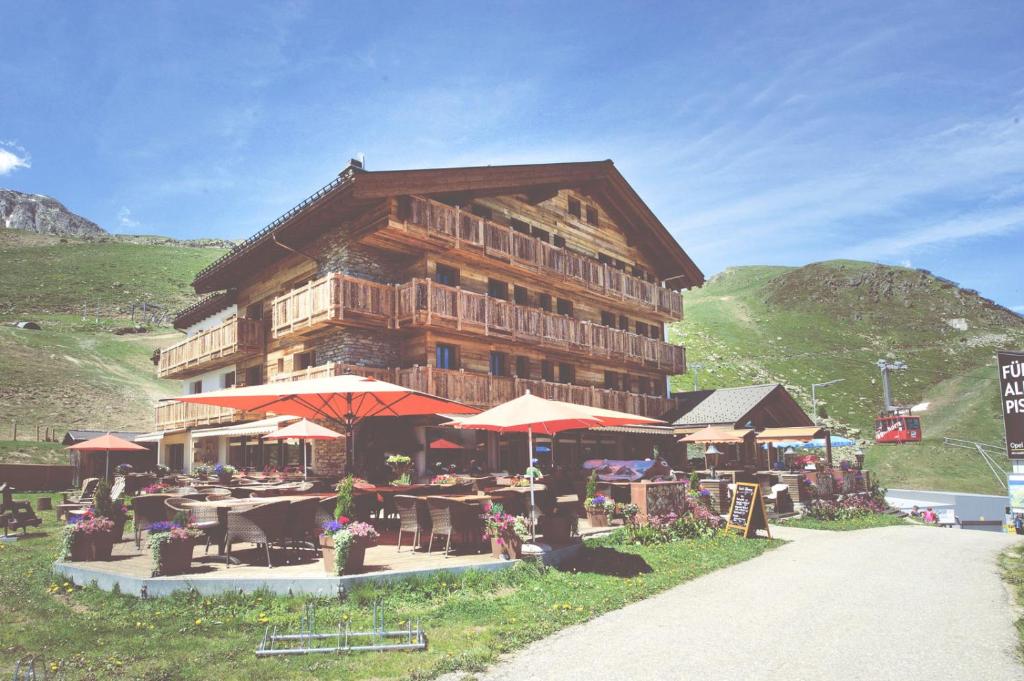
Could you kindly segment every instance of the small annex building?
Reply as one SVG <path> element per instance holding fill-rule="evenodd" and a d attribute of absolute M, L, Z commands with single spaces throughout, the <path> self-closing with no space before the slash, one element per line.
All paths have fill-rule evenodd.
<path fill-rule="evenodd" d="M 773 459 L 772 444 L 778 441 L 808 439 L 821 436 L 824 430 L 815 424 L 784 386 L 778 383 L 696 391 L 672 394 L 679 407 L 664 417 L 672 423 L 674 435 L 685 445 L 714 446 L 721 454 L 717 455 L 716 465 L 741 467 L 745 466 L 768 467 Z"/>

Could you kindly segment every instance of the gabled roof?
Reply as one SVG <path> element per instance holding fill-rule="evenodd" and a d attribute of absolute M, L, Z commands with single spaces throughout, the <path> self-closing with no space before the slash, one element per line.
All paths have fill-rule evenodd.
<path fill-rule="evenodd" d="M 702 285 L 705 276 L 616 168 L 610 160 L 590 162 L 516 165 L 386 171 L 368 171 L 350 167 L 337 178 L 200 272 L 192 283 L 198 293 L 232 288 L 243 271 L 268 264 L 285 253 L 282 243 L 291 248 L 298 247 L 327 230 L 341 228 L 371 205 L 392 196 L 407 195 L 456 195 L 462 197 L 524 193 L 541 196 L 559 189 L 578 189 L 594 197 L 632 237 L 650 242 L 649 251 L 660 279 L 677 278 L 673 284 L 683 288 Z"/>
<path fill-rule="evenodd" d="M 677 426 L 699 426 L 718 425 L 743 426 L 751 413 L 774 395 L 774 403 L 765 405 L 776 411 L 775 417 L 782 423 L 772 425 L 787 426 L 809 426 L 814 424 L 781 384 L 765 384 L 730 388 L 717 389 L 702 399 L 691 409 L 673 423 Z M 686 393 L 673 397 L 685 399 Z M 755 424 L 761 426 L 766 424 Z"/>
<path fill-rule="evenodd" d="M 101 430 L 70 430 L 66 432 L 62 442 L 65 446 L 82 442 L 99 437 L 108 433 L 122 439 L 130 442 L 134 441 L 136 437 L 142 434 L 141 432 L 124 432 Z"/>
<path fill-rule="evenodd" d="M 228 307 L 236 302 L 236 291 L 233 289 L 219 292 L 208 295 L 189 306 L 179 311 L 175 315 L 173 323 L 174 328 L 182 330 Z"/>

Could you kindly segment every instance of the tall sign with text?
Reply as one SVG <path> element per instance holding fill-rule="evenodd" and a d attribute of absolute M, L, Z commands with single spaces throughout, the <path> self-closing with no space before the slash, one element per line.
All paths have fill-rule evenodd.
<path fill-rule="evenodd" d="M 1019 460 L 1024 459 L 1024 352 L 999 351 L 997 355 L 998 374 L 1007 450 L 1010 459 Z"/>

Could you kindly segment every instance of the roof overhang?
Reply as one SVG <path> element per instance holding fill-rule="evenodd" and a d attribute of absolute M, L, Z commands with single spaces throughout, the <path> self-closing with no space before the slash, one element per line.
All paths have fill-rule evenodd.
<path fill-rule="evenodd" d="M 798 427 L 789 427 L 767 428 L 756 434 L 756 440 L 763 443 L 774 442 L 780 442 L 799 441 L 806 442 L 818 438 L 824 437 L 827 429 L 816 426 L 802 426 Z"/>
<path fill-rule="evenodd" d="M 300 420 L 295 416 L 276 416 L 261 420 L 214 428 L 191 431 L 191 438 L 259 436 L 271 433 L 279 429 L 283 423 Z"/>
<path fill-rule="evenodd" d="M 684 288 L 703 285 L 704 275 L 671 234 L 610 161 L 383 171 L 349 170 L 245 241 L 199 273 L 193 283 L 195 290 L 202 293 L 234 287 L 243 273 L 271 262 L 287 252 L 280 244 L 285 243 L 289 248 L 300 247 L 315 236 L 327 230 L 340 228 L 371 206 L 391 196 L 410 195 L 497 195 L 543 191 L 561 188 L 578 188 L 598 199 L 634 238 L 642 237 L 651 242 L 648 251 L 655 264 L 660 279 L 673 279 L 675 287 Z"/>
<path fill-rule="evenodd" d="M 751 429 L 736 429 L 728 428 L 708 427 L 697 431 L 678 440 L 683 443 L 729 444 L 742 444 L 754 431 Z"/>

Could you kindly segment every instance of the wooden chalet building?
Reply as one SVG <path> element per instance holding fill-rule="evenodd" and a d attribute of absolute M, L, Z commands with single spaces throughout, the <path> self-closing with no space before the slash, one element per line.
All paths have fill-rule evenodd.
<path fill-rule="evenodd" d="M 666 325 L 683 317 L 682 289 L 703 284 L 703 274 L 610 161 L 369 172 L 354 160 L 335 180 L 199 273 L 192 284 L 206 298 L 178 314 L 174 324 L 186 337 L 160 352 L 158 376 L 182 381 L 185 392 L 354 372 L 369 375 L 479 407 L 490 407 L 524 393 L 658 417 L 673 407 L 666 378 L 686 371 L 684 348 L 666 341 Z M 190 438 L 196 430 L 263 418 L 201 405 L 166 403 L 156 407 L 161 460 L 187 469 L 193 460 L 239 460 L 225 445 L 208 445 L 212 438 Z M 318 446 L 312 463 L 319 472 L 332 473 L 343 468 L 342 445 Z"/>

